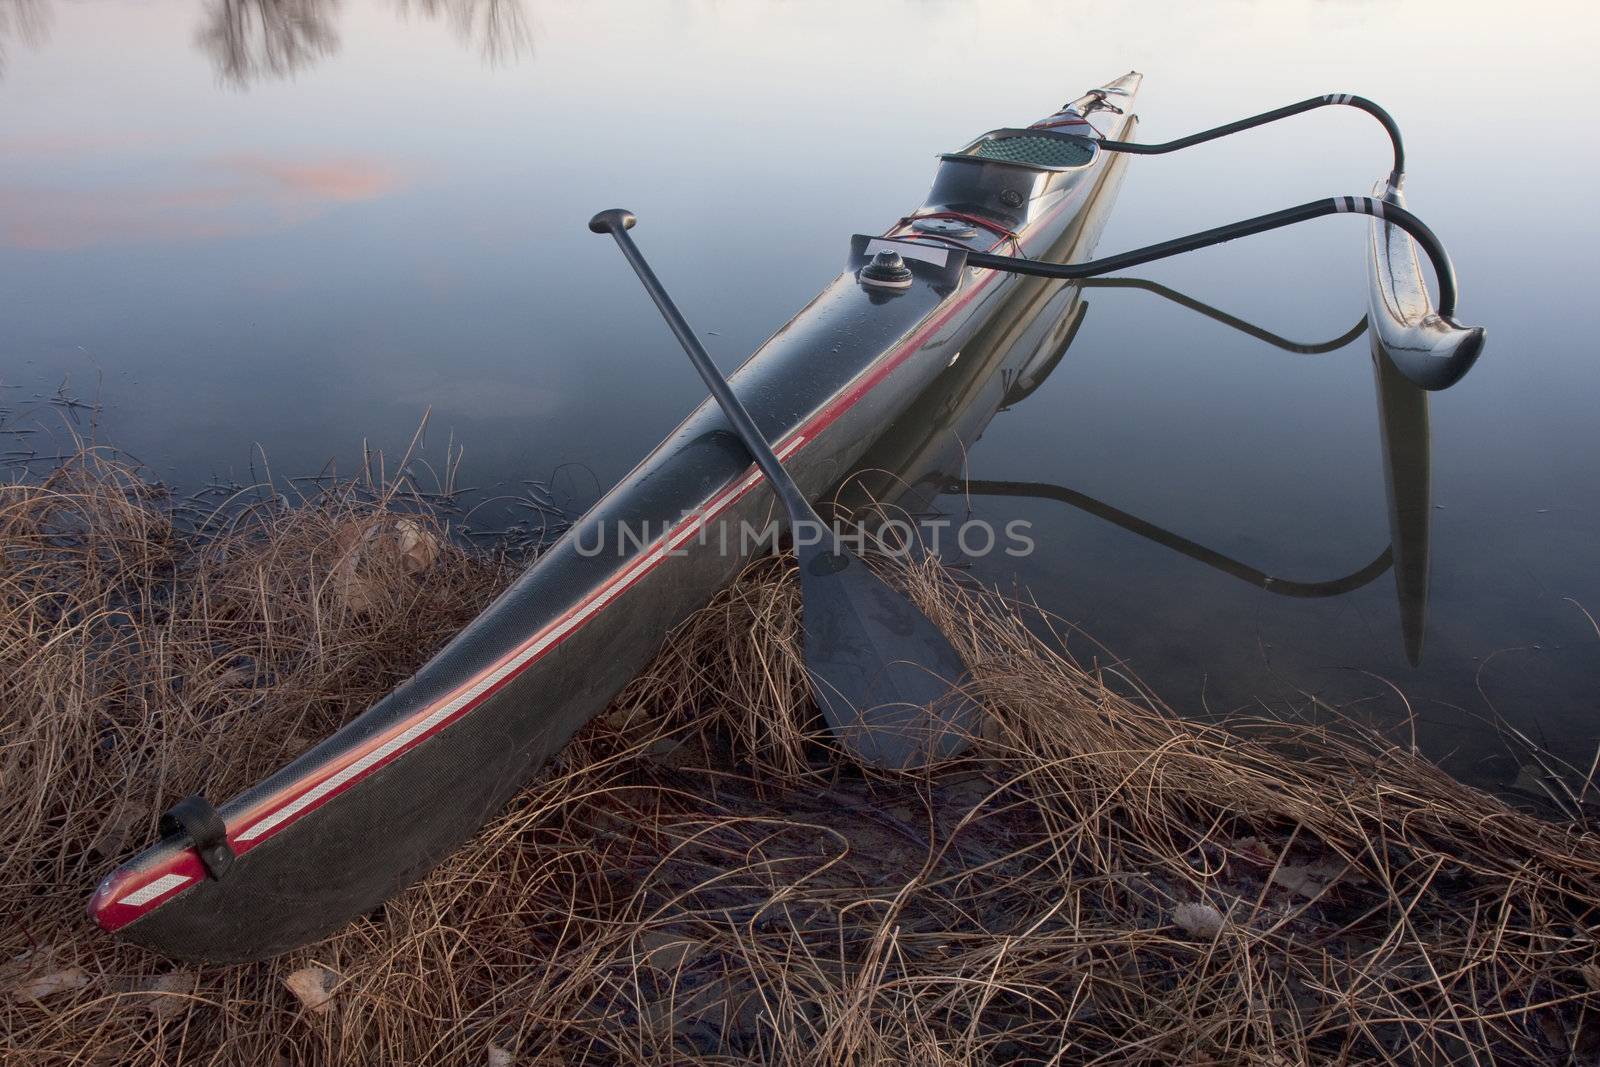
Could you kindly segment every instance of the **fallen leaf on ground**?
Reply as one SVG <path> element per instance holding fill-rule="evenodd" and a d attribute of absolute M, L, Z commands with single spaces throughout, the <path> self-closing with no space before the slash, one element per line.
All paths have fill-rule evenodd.
<path fill-rule="evenodd" d="M 136 992 L 143 994 L 139 999 L 139 1005 L 158 1018 L 170 1017 L 187 1009 L 198 986 L 198 975 L 194 971 L 176 970 L 140 982 L 135 987 Z"/>
<path fill-rule="evenodd" d="M 358 613 L 368 613 L 377 606 L 384 594 L 383 584 L 371 575 L 371 568 L 380 563 L 396 560 L 406 573 L 416 575 L 432 568 L 440 553 L 440 540 L 421 524 L 409 518 L 397 518 L 391 523 L 347 523 L 336 532 L 333 539 L 341 552 L 332 569 L 332 590 L 352 610 Z"/>
<path fill-rule="evenodd" d="M 378 593 L 374 583 L 359 573 L 357 550 L 352 549 L 340 558 L 333 568 L 332 589 L 336 597 L 355 613 L 364 614 L 372 610 L 378 598 Z"/>
<path fill-rule="evenodd" d="M 82 968 L 73 966 L 32 976 L 12 986 L 12 996 L 16 1001 L 42 1000 L 61 993 L 80 989 L 88 984 L 89 976 Z"/>
<path fill-rule="evenodd" d="M 1212 937 L 1221 931 L 1226 921 L 1215 907 L 1201 903 L 1182 903 L 1173 909 L 1173 920 L 1181 928 L 1194 936 Z"/>
<path fill-rule="evenodd" d="M 394 524 L 399 553 L 404 567 L 408 573 L 417 574 L 429 569 L 437 559 L 439 552 L 439 544 L 436 537 L 412 519 L 400 518 Z"/>
<path fill-rule="evenodd" d="M 1335 863 L 1322 862 L 1313 864 L 1280 866 L 1271 875 L 1271 881 L 1308 898 L 1313 898 L 1319 895 L 1343 873 L 1343 867 Z"/>
<path fill-rule="evenodd" d="M 332 971 L 318 964 L 292 972 L 284 980 L 284 984 L 306 1009 L 317 1014 L 325 1014 L 332 1008 L 333 990 L 337 977 Z"/>

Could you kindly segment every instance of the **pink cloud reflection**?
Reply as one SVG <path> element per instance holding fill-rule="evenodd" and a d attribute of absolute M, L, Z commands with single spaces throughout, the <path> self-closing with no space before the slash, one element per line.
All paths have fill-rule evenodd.
<path fill-rule="evenodd" d="M 399 186 L 399 178 L 393 171 L 369 161 L 353 160 L 328 161 L 319 163 L 291 163 L 260 156 L 245 155 L 218 158 L 214 163 L 231 169 L 244 176 L 273 185 L 281 196 L 313 201 L 352 202 L 380 197 Z"/>
<path fill-rule="evenodd" d="M 264 233 L 311 221 L 338 206 L 378 199 L 404 186 L 402 175 L 381 161 L 358 159 L 287 160 L 254 155 L 215 157 L 197 164 L 194 180 L 162 189 L 130 184 L 71 189 L 0 186 L 0 239 L 10 246 L 34 250 L 68 250 L 109 243 L 208 240 Z"/>

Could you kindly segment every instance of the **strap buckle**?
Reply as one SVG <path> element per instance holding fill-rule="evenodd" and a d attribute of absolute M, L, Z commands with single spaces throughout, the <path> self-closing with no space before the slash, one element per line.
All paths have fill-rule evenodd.
<path fill-rule="evenodd" d="M 225 823 L 216 810 L 201 796 L 193 795 L 177 802 L 160 817 L 159 830 L 163 837 L 186 835 L 197 852 L 208 874 L 219 881 L 230 869 L 237 857 L 227 838 Z"/>

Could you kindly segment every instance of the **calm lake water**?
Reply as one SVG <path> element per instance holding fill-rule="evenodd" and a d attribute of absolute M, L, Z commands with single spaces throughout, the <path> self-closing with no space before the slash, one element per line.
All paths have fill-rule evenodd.
<path fill-rule="evenodd" d="M 1278 578 L 1327 583 L 1369 568 L 1391 542 L 1380 417 L 1366 337 L 1325 355 L 1291 354 L 1136 287 L 1091 289 L 1075 339 L 1052 374 L 966 446 L 968 477 L 1065 487 L 1067 495 L 944 497 L 943 511 L 1033 523 L 1036 554 L 973 561 L 979 577 L 1029 594 L 1100 642 L 1181 711 L 1316 714 L 1322 704 L 1397 725 L 1411 706 L 1423 745 L 1466 779 L 1506 786 L 1518 765 L 1489 723 L 1496 715 L 1584 767 L 1600 737 L 1600 635 L 1581 609 L 1600 614 L 1600 463 L 1595 422 L 1600 304 L 1589 290 L 1600 215 L 1592 206 L 1595 17 L 1587 6 L 1520 8 L 1515 24 L 1451 4 L 1301 3 L 1142 6 L 1090 3 L 552 3 L 541 0 L 0 0 L 0 408 L 122 447 L 178 487 L 357 467 L 365 442 L 397 456 L 431 406 L 425 458 L 442 465 L 447 439 L 466 446 L 459 479 L 491 496 L 558 473 L 569 506 L 582 509 L 672 428 L 705 392 L 610 245 L 583 227 L 593 210 L 624 203 L 642 216 L 636 236 L 717 358 L 730 369 L 839 271 L 850 233 L 875 232 L 921 202 L 938 152 L 994 126 L 1024 123 L 1130 67 L 1145 71 L 1141 138 L 1159 141 L 1325 91 L 1357 91 L 1388 106 L 1408 136 L 1410 205 L 1447 241 L 1462 280 L 1461 317 L 1489 329 L 1487 354 L 1464 383 L 1427 401 L 1429 590 L 1425 623 L 1387 570 L 1356 588 L 1317 598 L 1282 596 L 1171 548 L 1174 536 Z M 1328 110 L 1173 156 L 1134 160 L 1099 251 L 1112 252 L 1330 194 L 1365 194 L 1387 166 L 1387 143 L 1367 117 Z M 1364 223 L 1337 217 L 1145 268 L 1146 278 L 1308 345 L 1340 336 L 1365 313 Z M 1109 507 L 1166 532 L 1162 545 L 1104 517 Z M 102 405 L 96 420 L 49 400 L 58 394 Z M 1421 632 L 1420 662 L 1410 663 L 1402 618 Z"/>

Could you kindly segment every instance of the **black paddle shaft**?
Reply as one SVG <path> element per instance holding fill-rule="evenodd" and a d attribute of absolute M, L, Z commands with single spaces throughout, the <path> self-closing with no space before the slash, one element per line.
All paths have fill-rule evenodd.
<path fill-rule="evenodd" d="M 788 511 L 792 527 L 810 521 L 822 524 L 814 509 L 786 470 L 757 425 L 702 345 L 626 231 L 636 224 L 636 214 L 616 207 L 596 214 L 588 224 L 591 231 L 613 237 L 705 383 Z"/>
<path fill-rule="evenodd" d="M 960 751 L 980 725 L 982 710 L 961 688 L 968 676 L 963 661 L 944 634 L 909 598 L 874 574 L 862 561 L 833 543 L 800 536 L 805 523 L 822 532 L 824 524 L 683 318 L 626 232 L 637 220 L 631 212 L 615 208 L 595 215 L 589 224 L 593 232 L 612 235 L 738 434 L 789 512 L 801 588 L 805 664 L 814 696 L 837 740 L 866 764 L 898 770 L 922 766 Z"/>

